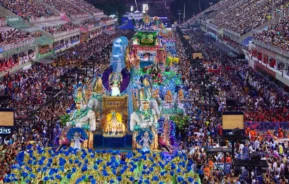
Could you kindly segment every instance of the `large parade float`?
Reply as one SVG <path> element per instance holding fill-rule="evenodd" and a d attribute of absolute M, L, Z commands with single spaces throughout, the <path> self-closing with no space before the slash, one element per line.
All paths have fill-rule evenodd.
<path fill-rule="evenodd" d="M 186 93 L 182 86 L 181 77 L 177 72 L 179 61 L 176 54 L 172 33 L 163 26 L 156 16 L 152 19 L 146 15 L 141 26 L 131 41 L 124 37 L 117 38 L 113 43 L 110 65 L 103 73 L 92 78 L 86 78 L 74 86 L 74 92 L 75 108 L 69 109 L 63 119 L 67 128 L 57 127 L 54 132 L 61 132 L 55 136 L 55 143 L 59 144 L 57 149 L 36 147 L 37 149 L 28 148 L 17 155 L 15 164 L 11 167 L 11 173 L 5 177 L 5 183 L 89 183 L 93 184 L 100 183 L 106 184 L 139 183 L 165 183 L 169 184 L 186 183 L 200 183 L 199 175 L 192 171 L 192 162 L 184 153 L 176 151 L 172 153 L 175 142 L 177 117 L 186 115 L 183 103 Z M 170 156 L 161 150 L 171 152 Z"/>
<path fill-rule="evenodd" d="M 131 41 L 124 37 L 117 38 L 113 43 L 112 53 L 109 67 L 100 75 L 92 79 L 85 79 L 83 83 L 79 83 L 74 86 L 74 94 L 76 106 L 76 110 L 71 110 L 67 128 L 74 129 L 64 133 L 60 140 L 66 139 L 73 140 L 70 145 L 77 147 L 101 149 L 105 148 L 126 149 L 159 150 L 159 139 L 169 147 L 174 144 L 176 131 L 175 123 L 169 119 L 172 116 L 185 114 L 185 109 L 183 105 L 184 97 L 186 93 L 182 87 L 181 76 L 177 73 L 179 60 L 177 56 L 173 34 L 170 30 L 167 30 L 157 17 L 152 18 L 148 15 L 144 15 L 141 25 Z M 74 138 L 74 134 L 85 139 Z M 79 128 L 83 130 L 81 134 Z"/>

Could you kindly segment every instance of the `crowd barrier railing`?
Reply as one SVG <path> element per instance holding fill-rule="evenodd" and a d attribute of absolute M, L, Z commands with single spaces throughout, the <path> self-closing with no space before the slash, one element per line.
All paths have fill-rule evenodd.
<path fill-rule="evenodd" d="M 94 12 L 93 15 L 96 16 L 100 16 L 105 14 L 103 12 L 99 10 L 101 12 Z"/>
<path fill-rule="evenodd" d="M 245 130 L 246 128 L 255 129 L 260 131 L 264 131 L 264 132 L 268 130 L 278 130 L 278 128 L 282 128 L 284 130 L 289 130 L 289 122 L 245 122 L 244 124 Z"/>
<path fill-rule="evenodd" d="M 266 49 L 271 50 L 276 52 L 287 57 L 289 57 L 289 51 L 281 49 L 280 47 L 274 46 L 268 43 L 266 43 L 262 41 L 255 39 L 253 39 L 253 43 L 260 46 L 264 48 L 268 48 Z"/>
<path fill-rule="evenodd" d="M 80 14 L 74 15 L 70 15 L 71 18 L 80 18 L 88 16 L 88 14 L 86 13 L 84 14 Z"/>
<path fill-rule="evenodd" d="M 225 173 L 223 174 L 229 174 L 231 170 L 232 164 L 230 163 L 225 163 L 227 164 L 221 163 L 215 163 L 214 166 L 216 170 L 217 168 L 222 171 Z M 225 169 L 224 167 L 225 165 Z"/>
<path fill-rule="evenodd" d="M 74 29 L 67 31 L 53 34 L 53 37 L 61 37 L 65 36 L 69 34 L 78 33 L 80 32 L 80 28 L 75 28 L 77 29 Z"/>
<path fill-rule="evenodd" d="M 51 21 L 60 20 L 61 18 L 61 16 L 53 16 L 49 17 L 41 17 L 37 18 L 33 17 L 28 20 L 32 23 L 34 23 L 44 22 Z"/>
<path fill-rule="evenodd" d="M 21 40 L 17 43 L 18 42 L 9 44 L 1 45 L 0 44 L 0 49 L 1 47 L 4 52 L 7 51 L 22 47 L 29 45 L 31 45 L 35 43 L 35 38 L 32 38 L 22 41 Z"/>
<path fill-rule="evenodd" d="M 233 31 L 225 28 L 224 31 L 225 31 L 230 34 L 235 35 L 233 36 L 240 37 L 241 35 L 241 34 Z"/>

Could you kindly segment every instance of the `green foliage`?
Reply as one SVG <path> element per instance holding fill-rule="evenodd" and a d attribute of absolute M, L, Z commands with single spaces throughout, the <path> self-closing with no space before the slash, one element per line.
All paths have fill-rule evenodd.
<path fill-rule="evenodd" d="M 170 120 L 174 121 L 178 129 L 181 131 L 188 127 L 190 122 L 190 118 L 189 116 L 181 115 L 174 115 L 176 116 L 172 116 L 171 115 Z"/>
<path fill-rule="evenodd" d="M 61 125 L 66 125 L 67 123 L 70 119 L 70 115 L 69 114 L 65 114 L 65 115 L 60 116 L 60 121 Z"/>

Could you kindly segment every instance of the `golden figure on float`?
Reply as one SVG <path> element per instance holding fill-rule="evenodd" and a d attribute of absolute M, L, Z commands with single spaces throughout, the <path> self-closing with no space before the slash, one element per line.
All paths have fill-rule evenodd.
<path fill-rule="evenodd" d="M 103 135 L 107 137 L 121 137 L 125 135 L 126 133 L 125 129 L 125 125 L 123 124 L 122 115 L 120 113 L 112 112 L 108 114 L 106 118 L 106 124 L 105 126 Z"/>

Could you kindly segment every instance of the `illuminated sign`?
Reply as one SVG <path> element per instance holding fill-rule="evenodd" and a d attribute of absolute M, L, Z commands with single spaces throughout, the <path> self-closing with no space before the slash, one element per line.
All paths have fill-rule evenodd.
<path fill-rule="evenodd" d="M 0 127 L 0 135 L 8 135 L 12 133 L 12 128 L 10 127 Z"/>
<path fill-rule="evenodd" d="M 236 128 L 243 129 L 244 129 L 244 114 L 241 112 L 224 112 L 222 115 L 222 124 L 223 130 L 232 130 Z"/>
<path fill-rule="evenodd" d="M 14 126 L 14 110 L 12 109 L 0 109 L 0 135 L 8 135 L 12 133 L 12 130 Z"/>
<path fill-rule="evenodd" d="M 149 8 L 148 4 L 143 4 L 143 13 L 146 13 L 147 12 Z"/>

